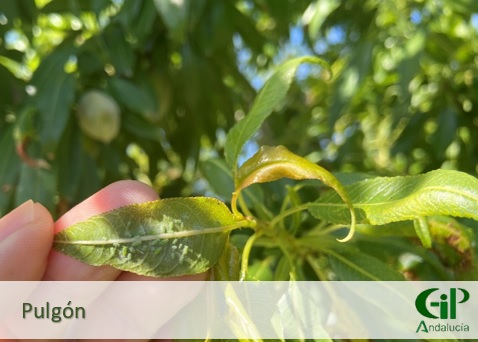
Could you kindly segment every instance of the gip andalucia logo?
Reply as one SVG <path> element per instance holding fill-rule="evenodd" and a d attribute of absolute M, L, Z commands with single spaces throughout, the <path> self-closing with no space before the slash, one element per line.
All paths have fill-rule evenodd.
<path fill-rule="evenodd" d="M 466 332 L 470 329 L 469 325 L 463 323 L 457 320 L 457 312 L 458 304 L 462 304 L 466 302 L 470 299 L 470 295 L 468 291 L 462 288 L 450 288 L 448 293 L 437 293 L 440 288 L 431 288 L 421 292 L 417 297 L 415 301 L 415 306 L 418 312 L 424 317 L 435 320 L 447 320 L 445 321 L 435 321 L 427 324 L 424 319 L 420 322 L 416 330 L 416 333 L 421 332 L 429 333 L 430 332 Z"/>

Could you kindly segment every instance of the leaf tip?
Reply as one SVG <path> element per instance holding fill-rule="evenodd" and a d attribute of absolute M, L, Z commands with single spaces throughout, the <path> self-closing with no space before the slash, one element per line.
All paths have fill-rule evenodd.
<path fill-rule="evenodd" d="M 350 241 L 353 237 L 355 232 L 356 221 L 355 210 L 352 208 L 354 207 L 350 207 L 351 220 L 351 224 L 350 229 L 348 233 L 345 237 L 341 239 L 337 239 L 338 242 L 346 242 Z"/>
<path fill-rule="evenodd" d="M 342 243 L 347 242 L 351 240 L 354 234 L 354 228 L 351 228 L 348 233 L 345 237 L 341 239 L 337 239 L 337 241 Z"/>

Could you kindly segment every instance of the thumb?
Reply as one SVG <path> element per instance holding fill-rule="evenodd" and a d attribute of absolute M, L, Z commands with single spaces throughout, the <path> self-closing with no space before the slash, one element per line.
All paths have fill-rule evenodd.
<path fill-rule="evenodd" d="M 18 207 L 7 215 L 0 219 L 0 281 L 9 280 L 23 281 L 24 280 L 41 280 L 47 264 L 48 255 L 52 246 L 53 236 L 53 220 L 47 209 L 40 204 L 29 200 Z"/>

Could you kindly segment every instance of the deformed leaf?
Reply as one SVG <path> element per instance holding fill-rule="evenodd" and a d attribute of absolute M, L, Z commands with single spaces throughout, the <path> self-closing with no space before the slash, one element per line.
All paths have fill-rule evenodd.
<path fill-rule="evenodd" d="M 380 225 L 398 221 L 413 220 L 421 217 L 441 215 L 472 218 L 478 221 L 478 179 L 462 172 L 450 170 L 436 170 L 425 174 L 415 176 L 395 177 L 379 177 L 358 182 L 344 188 L 349 194 L 357 215 L 357 223 Z M 343 224 L 349 222 L 348 207 L 342 203 L 342 199 L 332 192 L 326 194 L 310 205 L 309 210 L 316 217 L 332 223 Z"/>
<path fill-rule="evenodd" d="M 427 217 L 427 223 L 433 239 L 440 242 L 445 243 L 454 248 L 461 253 L 466 253 L 472 250 L 474 243 L 473 229 L 459 222 L 454 218 L 442 216 Z"/>
<path fill-rule="evenodd" d="M 283 178 L 287 178 L 299 180 L 308 179 L 318 179 L 335 190 L 348 212 L 348 219 L 346 223 L 351 225 L 351 230 L 347 237 L 339 241 L 347 241 L 352 237 L 355 225 L 355 215 L 353 207 L 346 190 L 342 185 L 330 172 L 316 164 L 311 162 L 306 159 L 296 155 L 283 146 L 269 147 L 271 146 L 262 146 L 259 151 L 242 165 L 239 169 L 237 175 L 237 185 L 233 200 L 241 190 L 255 183 L 260 183 L 269 182 Z"/>
<path fill-rule="evenodd" d="M 121 270 L 129 271 L 143 275 L 159 277 L 166 277 L 200 273 L 206 271 L 216 263 L 221 255 L 228 237 L 228 233 L 236 223 L 229 209 L 221 202 L 212 198 L 196 197 L 194 198 L 181 198 L 165 199 L 139 204 L 128 205 L 91 218 L 71 226 L 55 235 L 54 248 L 58 251 L 95 266 L 110 265 Z"/>

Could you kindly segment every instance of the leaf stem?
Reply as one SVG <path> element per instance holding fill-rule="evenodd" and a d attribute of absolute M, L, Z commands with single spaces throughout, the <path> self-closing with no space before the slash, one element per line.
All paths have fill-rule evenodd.
<path fill-rule="evenodd" d="M 254 228 L 255 222 L 250 220 L 242 220 L 230 225 L 217 227 L 205 228 L 198 230 L 188 230 L 169 233 L 162 233 L 131 238 L 123 238 L 104 240 L 105 241 L 85 240 L 72 241 L 64 240 L 55 240 L 54 243 L 57 244 L 84 245 L 103 245 L 120 244 L 149 241 L 160 239 L 169 239 L 189 237 L 198 235 L 220 233 L 225 233 L 236 229 L 248 227 Z"/>
<path fill-rule="evenodd" d="M 235 190 L 232 194 L 231 203 L 231 207 L 234 218 L 234 219 L 239 220 L 243 219 L 244 217 L 239 211 L 237 208 L 237 200 L 240 193 L 240 190 L 236 191 Z"/>
<path fill-rule="evenodd" d="M 239 194 L 238 197 L 239 205 L 241 209 L 245 214 L 246 216 L 251 217 L 253 216 L 251 212 L 250 212 L 244 199 L 244 195 L 243 197 L 242 194 Z"/>
<path fill-rule="evenodd" d="M 326 275 L 318 266 L 316 262 L 309 253 L 305 257 L 306 260 L 313 270 L 317 277 L 318 277 L 319 281 L 324 281 L 328 280 Z"/>
<path fill-rule="evenodd" d="M 306 210 L 308 209 L 309 205 L 309 203 L 306 203 L 301 205 L 287 210 L 281 213 L 275 217 L 271 220 L 270 225 L 272 227 L 276 226 L 279 222 L 288 216 L 301 211 Z"/>
<path fill-rule="evenodd" d="M 246 277 L 247 273 L 248 263 L 249 258 L 252 247 L 255 242 L 260 236 L 258 233 L 255 233 L 250 236 L 245 245 L 243 251 L 241 261 L 241 265 L 240 276 L 239 281 L 244 281 Z"/>

